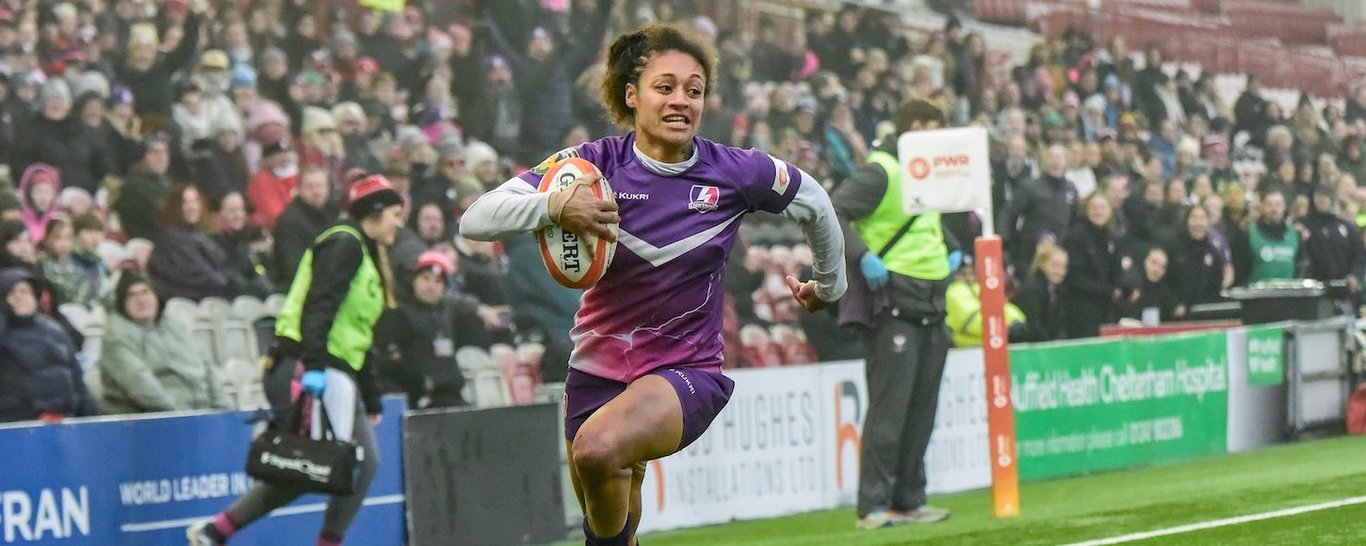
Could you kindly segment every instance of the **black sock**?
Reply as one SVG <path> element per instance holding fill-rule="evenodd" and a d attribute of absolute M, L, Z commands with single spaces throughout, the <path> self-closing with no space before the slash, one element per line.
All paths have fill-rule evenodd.
<path fill-rule="evenodd" d="M 205 527 L 205 533 L 217 544 L 226 544 L 227 538 L 215 525 L 211 524 Z"/>
<path fill-rule="evenodd" d="M 632 520 L 633 514 L 628 513 L 627 518 L 622 530 L 616 536 L 603 538 L 596 537 L 592 532 L 586 517 L 583 524 L 586 541 L 585 546 L 630 546 L 630 530 L 632 526 Z"/>

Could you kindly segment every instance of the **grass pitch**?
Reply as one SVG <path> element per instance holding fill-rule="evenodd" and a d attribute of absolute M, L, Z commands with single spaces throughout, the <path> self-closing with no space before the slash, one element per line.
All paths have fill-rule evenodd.
<path fill-rule="evenodd" d="M 1021 489 L 1022 517 L 1002 520 L 992 517 L 990 490 L 932 497 L 931 504 L 951 509 L 954 515 L 946 522 L 864 531 L 854 529 L 855 510 L 848 508 L 643 535 L 643 546 L 722 545 L 746 546 L 951 544 L 956 545 L 1047 545 L 1087 541 L 1292 508 L 1366 495 L 1366 439 L 1345 437 L 1271 447 L 1250 453 L 1212 456 L 1181 462 L 1072 478 L 1024 483 Z M 1366 504 L 1358 504 L 1147 539 L 1134 544 L 1244 544 L 1273 545 L 1366 544 Z M 581 539 L 560 544 L 583 544 Z"/>

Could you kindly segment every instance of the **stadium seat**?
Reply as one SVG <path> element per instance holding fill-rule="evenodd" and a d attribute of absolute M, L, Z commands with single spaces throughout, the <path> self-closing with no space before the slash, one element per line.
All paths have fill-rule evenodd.
<path fill-rule="evenodd" d="M 166 302 L 163 312 L 167 318 L 178 321 L 188 328 L 192 327 L 198 313 L 197 308 L 194 302 L 190 300 L 182 298 L 172 298 Z"/>
<path fill-rule="evenodd" d="M 250 410 L 262 408 L 268 405 L 265 395 L 261 369 L 252 361 L 236 358 L 229 358 L 223 365 L 223 387 L 237 409 Z"/>
<path fill-rule="evenodd" d="M 268 314 L 268 311 L 265 302 L 252 296 L 246 295 L 242 295 L 233 300 L 232 304 L 233 316 L 248 323 L 253 323 Z"/>
<path fill-rule="evenodd" d="M 282 294 L 271 294 L 264 302 L 267 314 L 271 316 L 278 316 L 283 307 L 285 300 L 285 296 Z"/>
<path fill-rule="evenodd" d="M 781 348 L 776 345 L 765 328 L 755 323 L 742 327 L 740 334 L 742 340 L 741 359 L 745 366 L 752 367 L 775 367 L 783 365 L 783 356 Z"/>
<path fill-rule="evenodd" d="M 245 320 L 238 311 L 254 314 L 248 300 L 231 303 L 224 299 L 211 297 L 200 301 L 198 311 L 200 323 L 208 325 L 211 329 L 213 342 L 212 351 L 216 362 L 225 363 L 231 359 L 240 359 L 250 362 L 256 362 L 260 355 L 254 327 L 254 320 Z M 240 308 L 237 303 L 243 303 Z"/>
<path fill-rule="evenodd" d="M 191 300 L 180 298 L 172 298 L 167 303 L 164 312 L 168 318 L 179 321 L 189 330 L 196 343 L 207 351 L 210 360 L 216 364 L 221 364 L 222 360 L 219 355 L 214 326 L 208 319 L 200 307 Z M 221 310 L 227 308 L 226 302 L 219 299 L 222 304 Z M 211 309 L 219 304 L 210 303 Z"/>
<path fill-rule="evenodd" d="M 91 313 L 88 307 L 78 303 L 64 303 L 59 306 L 59 312 L 79 330 L 80 325 L 88 321 Z"/>
<path fill-rule="evenodd" d="M 155 245 L 150 240 L 139 238 L 132 238 L 124 246 L 125 256 L 129 259 L 135 260 L 139 268 L 146 269 L 147 262 Z"/>
<path fill-rule="evenodd" d="M 84 371 L 83 376 L 83 380 L 93 399 L 99 401 L 103 399 L 103 386 L 99 366 L 94 366 Z"/>
<path fill-rule="evenodd" d="M 773 341 L 779 349 L 783 357 L 783 365 L 795 365 L 816 363 L 820 360 L 815 351 L 811 346 L 802 330 L 798 327 L 786 324 L 777 324 L 770 327 L 770 331 Z"/>
<path fill-rule="evenodd" d="M 100 243 L 96 250 L 102 261 L 109 271 L 117 271 L 120 265 L 128 256 L 123 245 L 113 241 L 105 240 Z"/>
<path fill-rule="evenodd" d="M 479 408 L 506 406 L 511 403 L 511 393 L 507 382 L 493 356 L 482 348 L 467 345 L 457 350 L 456 357 L 457 364 L 467 379 L 466 399 Z"/>
<path fill-rule="evenodd" d="M 103 307 L 98 306 L 91 308 L 75 303 L 67 303 L 60 306 L 59 311 L 84 338 L 84 344 L 79 351 L 93 361 L 98 361 L 101 352 L 103 335 L 105 323 L 105 313 Z"/>

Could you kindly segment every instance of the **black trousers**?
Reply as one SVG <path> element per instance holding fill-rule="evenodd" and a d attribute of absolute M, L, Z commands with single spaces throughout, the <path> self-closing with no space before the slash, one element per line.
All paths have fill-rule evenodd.
<path fill-rule="evenodd" d="M 927 500 L 924 458 L 935 421 L 940 386 L 950 342 L 948 330 L 942 321 L 932 322 L 903 320 L 884 313 L 878 320 L 870 338 L 865 370 L 869 396 L 869 406 L 863 427 L 857 511 L 859 518 L 881 510 L 912 511 L 926 504 Z"/>

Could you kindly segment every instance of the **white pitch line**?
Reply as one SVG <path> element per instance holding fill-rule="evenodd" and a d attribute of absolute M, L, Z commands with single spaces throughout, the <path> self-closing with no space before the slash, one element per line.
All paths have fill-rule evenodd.
<path fill-rule="evenodd" d="M 1274 511 L 1228 518 L 1149 531 L 1069 544 L 1064 546 L 1103 546 L 1147 539 L 1246 523 L 1289 516 L 1359 504 L 1366 504 L 1366 496 L 1359 496 L 1339 500 Z"/>
<path fill-rule="evenodd" d="M 132 523 L 120 525 L 120 531 L 124 533 L 131 533 L 155 531 L 173 528 L 182 528 L 197 522 L 211 520 L 213 516 L 166 520 L 141 523 Z M 323 512 L 326 508 L 326 503 L 314 503 L 281 508 L 271 512 L 268 517 L 288 516 L 308 513 Z M 363 500 L 363 506 L 371 506 L 395 504 L 404 502 L 404 495 L 399 494 L 370 497 Z"/>

